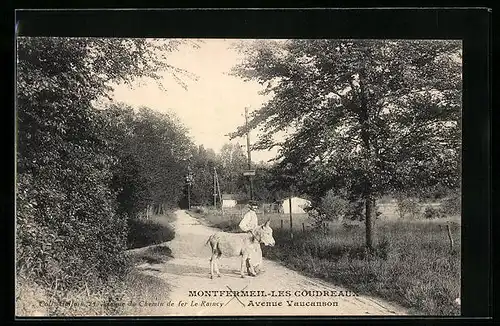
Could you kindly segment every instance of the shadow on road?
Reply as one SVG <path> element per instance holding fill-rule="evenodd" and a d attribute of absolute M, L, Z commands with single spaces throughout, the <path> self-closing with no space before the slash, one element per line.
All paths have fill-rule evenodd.
<path fill-rule="evenodd" d="M 161 273 L 167 273 L 180 276 L 186 276 L 197 277 L 205 279 L 210 277 L 209 263 L 206 268 L 197 266 L 182 264 L 177 264 L 169 262 L 165 264 L 157 263 L 159 264 L 152 264 L 148 266 L 138 267 L 144 271 L 153 271 Z M 226 268 L 219 268 L 222 277 L 231 277 L 240 278 L 240 271 L 238 270 Z"/>

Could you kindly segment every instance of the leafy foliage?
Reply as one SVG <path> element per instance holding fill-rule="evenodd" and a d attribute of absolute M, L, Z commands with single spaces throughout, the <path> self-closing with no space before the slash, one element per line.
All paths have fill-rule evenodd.
<path fill-rule="evenodd" d="M 247 157 L 241 146 L 239 144 L 227 143 L 222 146 L 219 157 L 221 166 L 220 177 L 220 183 L 226 193 L 239 195 L 248 193 L 247 189 L 245 189 L 245 185 L 248 183 L 246 179 L 242 174 L 242 172 L 248 169 L 247 162 Z"/>
<path fill-rule="evenodd" d="M 459 42 L 452 41 L 350 40 L 315 40 L 257 41 L 251 47 L 244 49 L 247 60 L 233 70 L 235 74 L 249 80 L 256 80 L 266 87 L 264 93 L 274 95 L 249 121 L 248 128 L 260 128 L 264 133 L 255 147 L 263 149 L 280 146 L 279 169 L 290 170 L 288 176 L 299 189 L 319 199 L 330 189 L 344 189 L 352 200 L 363 200 L 366 205 L 366 218 L 368 225 L 374 212 L 375 198 L 393 191 L 428 188 L 439 184 L 451 188 L 459 187 L 461 84 L 461 47 Z M 285 141 L 274 141 L 271 136 L 278 132 L 288 132 Z M 247 130 L 243 125 L 232 136 L 242 136 Z M 367 243 L 370 247 L 370 232 L 367 227 Z"/>
<path fill-rule="evenodd" d="M 212 149 L 205 149 L 203 145 L 201 145 L 191 150 L 191 158 L 188 164 L 190 165 L 194 177 L 193 184 L 191 191 L 191 201 L 197 205 L 204 205 L 213 204 L 214 184 L 214 166 L 221 174 L 221 165 L 215 153 Z M 222 192 L 225 188 L 221 184 Z"/>
<path fill-rule="evenodd" d="M 219 154 L 217 154 L 211 149 L 206 149 L 201 145 L 191 151 L 191 158 L 188 163 L 194 175 L 193 185 L 191 191 L 192 202 L 198 205 L 213 205 L 214 183 L 214 168 L 216 168 L 221 192 L 234 195 L 238 199 L 247 199 L 250 192 L 248 178 L 242 174 L 248 169 L 248 165 L 247 157 L 242 148 L 239 144 L 227 143 L 222 146 Z M 253 178 L 253 187 L 254 199 L 258 201 L 271 202 L 281 195 L 273 185 L 274 177 L 271 166 L 264 163 L 253 163 L 252 167 L 256 170 L 256 174 Z"/>
<path fill-rule="evenodd" d="M 320 208 L 320 212 L 327 215 L 327 219 L 332 220 L 340 220 L 345 217 L 349 208 L 349 202 L 343 198 L 337 195 L 331 190 L 321 199 Z"/>
<path fill-rule="evenodd" d="M 175 117 L 155 112 L 147 108 L 140 108 L 136 113 L 132 108 L 122 104 L 115 104 L 100 112 L 107 122 L 106 126 L 109 148 L 118 159 L 118 163 L 113 172 L 113 188 L 118 194 L 119 212 L 126 215 L 131 219 L 138 217 L 147 211 L 148 207 L 159 207 L 164 205 L 168 207 L 176 206 L 183 194 L 184 176 L 187 170 L 185 162 L 188 157 L 192 142 L 187 136 L 187 130 L 179 123 Z"/>
<path fill-rule="evenodd" d="M 443 200 L 441 207 L 444 213 L 450 215 L 459 215 L 461 212 L 461 198 L 459 194 L 452 194 L 451 196 Z"/>
<path fill-rule="evenodd" d="M 397 210 L 400 218 L 402 219 L 409 215 L 412 218 L 416 218 L 417 216 L 420 212 L 420 204 L 419 200 L 413 197 L 405 197 L 401 196 L 396 200 L 397 206 Z"/>
<path fill-rule="evenodd" d="M 256 173 L 253 179 L 253 186 L 254 200 L 266 203 L 270 203 L 278 201 L 283 199 L 285 197 L 278 191 L 280 190 L 273 186 L 273 180 L 274 176 L 272 170 L 272 166 L 264 163 L 255 164 L 254 169 L 255 167 Z"/>
<path fill-rule="evenodd" d="M 162 71 L 167 71 L 176 76 L 183 72 L 167 64 L 165 53 L 174 50 L 178 43 L 147 39 L 48 38 L 17 38 L 17 183 L 17 267 L 19 272 L 28 275 L 51 288 L 62 289 L 79 286 L 87 280 L 105 280 L 124 273 L 126 269 L 126 260 L 122 252 L 126 248 L 127 225 L 125 211 L 134 211 L 130 208 L 118 208 L 125 203 L 117 199 L 115 174 L 136 175 L 143 167 L 134 163 L 130 156 L 118 154 L 117 145 L 126 139 L 129 129 L 124 129 L 111 138 L 112 133 L 123 127 L 119 124 L 131 119 L 131 112 L 126 112 L 110 126 L 110 120 L 94 108 L 94 103 L 110 92 L 112 83 L 120 83 L 143 77 L 157 79 Z M 141 197 L 141 191 L 131 191 L 137 196 Z M 135 209 L 142 208 L 140 203 Z"/>
<path fill-rule="evenodd" d="M 427 219 L 432 219 L 444 217 L 444 215 L 441 209 L 430 206 L 429 206 L 425 208 L 424 213 L 424 217 Z"/>

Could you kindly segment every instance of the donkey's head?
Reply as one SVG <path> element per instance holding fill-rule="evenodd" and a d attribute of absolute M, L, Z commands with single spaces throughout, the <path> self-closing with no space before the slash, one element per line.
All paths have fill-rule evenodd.
<path fill-rule="evenodd" d="M 267 246 L 273 246 L 275 245 L 275 241 L 273 237 L 273 231 L 271 227 L 270 226 L 270 220 L 267 220 L 264 224 L 259 226 L 255 229 L 254 228 L 253 233 L 256 239 L 260 242 Z"/>

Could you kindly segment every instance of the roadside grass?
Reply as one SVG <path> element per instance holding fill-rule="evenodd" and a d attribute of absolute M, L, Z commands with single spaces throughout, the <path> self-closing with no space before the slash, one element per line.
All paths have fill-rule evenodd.
<path fill-rule="evenodd" d="M 460 224 L 458 219 L 377 220 L 374 226 L 374 249 L 371 253 L 364 248 L 365 234 L 364 224 L 329 223 L 326 229 L 313 229 L 306 215 L 293 214 L 293 222 L 294 236 L 291 240 L 288 215 L 271 214 L 258 216 L 261 223 L 270 218 L 276 245 L 272 247 L 263 247 L 263 257 L 281 262 L 283 265 L 307 275 L 320 278 L 349 288 L 361 294 L 375 295 L 390 301 L 396 302 L 408 308 L 412 314 L 435 315 L 460 315 L 460 308 L 454 302 L 460 295 L 461 249 Z M 239 217 L 222 216 L 204 212 L 193 216 L 206 219 L 214 226 L 228 231 L 237 230 Z M 445 224 L 449 224 L 454 243 L 453 250 L 450 246 Z M 301 232 L 303 222 L 305 232 Z M 282 229 L 280 220 L 284 220 Z"/>
<path fill-rule="evenodd" d="M 172 258 L 172 254 L 170 249 L 167 245 L 159 244 L 160 245 L 155 245 L 144 248 L 134 249 L 127 252 L 133 264 L 136 265 L 143 263 L 154 264 L 158 264 L 166 262 L 168 259 Z"/>
<path fill-rule="evenodd" d="M 135 270 L 131 270 L 124 279 L 111 281 L 107 284 L 91 284 L 81 288 L 63 292 L 59 291 L 52 291 L 47 288 L 25 279 L 19 280 L 16 289 L 16 316 L 99 316 L 146 315 L 161 314 L 157 307 L 145 306 L 146 302 L 161 302 L 170 289 L 166 283 L 155 277 L 143 274 Z"/>
<path fill-rule="evenodd" d="M 120 277 L 116 276 L 110 279 L 105 283 L 100 283 L 89 279 L 83 286 L 64 291 L 44 285 L 39 284 L 28 277 L 17 275 L 16 284 L 15 311 L 17 316 L 127 316 L 162 315 L 162 307 L 148 306 L 146 302 L 152 303 L 164 301 L 165 296 L 169 291 L 168 285 L 156 277 L 139 272 L 134 266 L 141 263 L 163 263 L 171 257 L 171 250 L 163 243 L 173 239 L 175 234 L 169 223 L 174 220 L 173 214 L 153 216 L 150 220 L 137 220 L 132 223 L 129 238 L 129 246 L 136 249 L 129 250 L 127 255 L 128 259 L 128 266 L 127 273 Z"/>
<path fill-rule="evenodd" d="M 133 219 L 129 220 L 128 249 L 138 248 L 158 244 L 172 240 L 176 234 L 170 224 L 175 218 L 172 212 L 167 214 L 153 216 L 149 219 Z"/>
<path fill-rule="evenodd" d="M 128 273 L 125 282 L 126 288 L 124 301 L 126 304 L 121 312 L 120 310 L 120 315 L 131 316 L 141 316 L 164 315 L 163 307 L 154 306 L 155 303 L 164 302 L 170 290 L 167 283 L 154 276 L 144 274 L 135 270 Z"/>

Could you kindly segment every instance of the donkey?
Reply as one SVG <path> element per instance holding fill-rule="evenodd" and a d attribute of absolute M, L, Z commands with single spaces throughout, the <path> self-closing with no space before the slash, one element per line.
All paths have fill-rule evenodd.
<path fill-rule="evenodd" d="M 241 263 L 240 276 L 244 279 L 244 268 L 246 263 L 249 276 L 256 276 L 255 270 L 250 259 L 253 257 L 261 250 L 260 243 L 262 243 L 267 246 L 275 246 L 275 241 L 272 235 L 273 231 L 269 225 L 270 221 L 269 219 L 266 223 L 258 226 L 250 232 L 242 233 L 235 233 L 219 232 L 215 233 L 208 238 L 207 245 L 209 242 L 212 249 L 212 255 L 210 261 L 210 277 L 213 278 L 214 272 L 214 268 L 219 278 L 221 276 L 219 270 L 218 261 L 222 254 L 223 255 L 229 257 L 241 256 Z"/>

